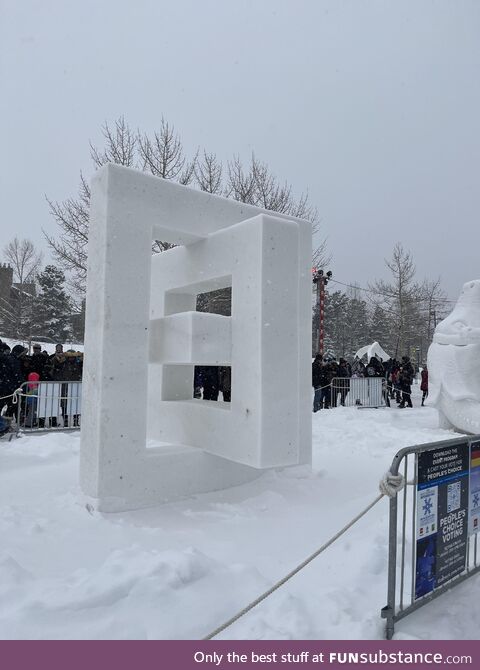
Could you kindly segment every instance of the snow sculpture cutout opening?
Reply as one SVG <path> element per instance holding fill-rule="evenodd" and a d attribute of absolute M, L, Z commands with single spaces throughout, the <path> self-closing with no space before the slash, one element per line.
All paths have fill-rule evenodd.
<path fill-rule="evenodd" d="M 429 384 L 429 397 L 428 404 L 434 405 L 439 410 L 441 425 L 446 428 L 454 428 L 460 431 L 475 434 L 480 433 L 480 280 L 465 282 L 460 296 L 451 314 L 437 325 L 428 354 Z"/>
<path fill-rule="evenodd" d="M 238 484 L 260 475 L 262 469 L 311 462 L 310 361 L 310 301 L 311 227 L 309 223 L 201 192 L 110 163 L 99 170 L 93 178 L 90 223 L 80 480 L 83 491 L 104 511 L 127 509 Z M 193 399 L 194 365 L 232 366 L 232 403 Z M 196 312 L 196 295 L 202 292 L 232 286 L 232 317 Z M 152 257 L 152 238 L 174 243 L 177 247 Z"/>

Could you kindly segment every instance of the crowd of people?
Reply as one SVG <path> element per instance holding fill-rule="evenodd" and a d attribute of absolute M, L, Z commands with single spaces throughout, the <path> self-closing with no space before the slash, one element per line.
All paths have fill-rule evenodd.
<path fill-rule="evenodd" d="M 231 368 L 227 366 L 195 366 L 194 373 L 194 398 L 201 399 L 203 391 L 203 399 L 208 400 L 217 401 L 221 391 L 225 402 L 231 402 Z"/>
<path fill-rule="evenodd" d="M 50 355 L 36 343 L 32 346 L 32 354 L 28 355 L 28 350 L 22 344 L 17 344 L 10 349 L 9 345 L 0 340 L 0 405 L 2 409 L 6 404 L 6 410 L 2 413 L 8 417 L 14 416 L 16 407 L 12 397 L 15 391 L 27 382 L 26 391 L 33 385 L 41 381 L 51 381 L 66 382 L 81 381 L 83 368 L 83 354 L 70 349 L 64 352 L 62 343 L 55 346 L 55 353 Z"/>
<path fill-rule="evenodd" d="M 384 362 L 374 355 L 366 364 L 356 358 L 351 364 L 344 358 L 337 359 L 333 354 L 316 355 L 312 365 L 312 385 L 314 389 L 313 412 L 345 405 L 347 395 L 350 391 L 352 378 L 382 378 L 382 393 L 385 404 L 390 407 L 392 401 L 396 401 L 400 408 L 413 407 L 411 386 L 416 372 L 408 356 L 403 356 L 399 362 L 394 358 Z M 73 382 L 82 380 L 83 362 L 83 354 L 70 349 L 64 352 L 62 343 L 56 345 L 54 354 L 49 355 L 39 344 L 33 344 L 31 355 L 22 344 L 17 344 L 11 350 L 8 344 L 0 340 L 0 407 L 4 416 L 11 417 L 15 414 L 16 406 L 13 400 L 13 394 L 22 384 L 26 383 L 26 393 L 41 381 Z M 193 397 L 208 400 L 217 401 L 221 392 L 225 402 L 231 402 L 231 368 L 227 366 L 195 366 Z M 428 372 L 426 364 L 421 371 L 422 407 L 428 394 Z"/>
<path fill-rule="evenodd" d="M 413 407 L 412 398 L 412 385 L 416 372 L 410 358 L 405 355 L 399 361 L 394 358 L 384 362 L 376 356 L 371 357 L 367 364 L 356 358 L 351 365 L 344 357 L 338 360 L 331 354 L 322 355 L 317 353 L 312 364 L 312 384 L 314 391 L 313 412 L 341 405 L 344 406 L 346 397 L 351 389 L 350 380 L 356 378 L 382 378 L 382 393 L 385 404 L 390 407 L 392 401 L 396 401 L 398 408 Z M 428 394 L 428 370 L 426 364 L 421 372 L 422 407 Z"/>

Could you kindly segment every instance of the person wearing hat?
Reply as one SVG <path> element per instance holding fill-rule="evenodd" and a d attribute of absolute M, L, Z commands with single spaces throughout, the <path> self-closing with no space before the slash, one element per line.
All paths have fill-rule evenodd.
<path fill-rule="evenodd" d="M 46 380 L 48 376 L 45 369 L 46 363 L 46 357 L 42 354 L 41 345 L 37 343 L 34 343 L 32 349 L 33 353 L 30 357 L 30 362 L 29 371 L 33 372 L 38 374 L 40 380 Z"/>

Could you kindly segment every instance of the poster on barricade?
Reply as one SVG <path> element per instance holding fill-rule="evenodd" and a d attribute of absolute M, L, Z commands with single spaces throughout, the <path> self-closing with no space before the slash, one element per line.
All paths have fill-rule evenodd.
<path fill-rule="evenodd" d="M 479 532 L 480 528 L 480 441 L 475 441 L 471 443 L 470 458 L 470 489 L 469 528 L 469 533 L 471 534 Z"/>
<path fill-rule="evenodd" d="M 422 452 L 418 455 L 417 470 L 416 548 L 415 600 L 442 586 L 465 570 L 467 553 L 470 457 L 469 442 L 440 449 Z"/>

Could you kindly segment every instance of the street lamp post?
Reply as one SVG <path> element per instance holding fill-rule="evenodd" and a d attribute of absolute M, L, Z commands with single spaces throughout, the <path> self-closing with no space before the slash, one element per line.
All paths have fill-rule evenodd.
<path fill-rule="evenodd" d="M 330 271 L 324 273 L 324 271 L 315 267 L 312 268 L 313 282 L 316 286 L 317 290 L 317 307 L 319 318 L 318 341 L 318 353 L 322 355 L 324 354 L 324 339 L 325 333 L 324 329 L 325 317 L 325 287 L 332 276 L 332 272 Z"/>

